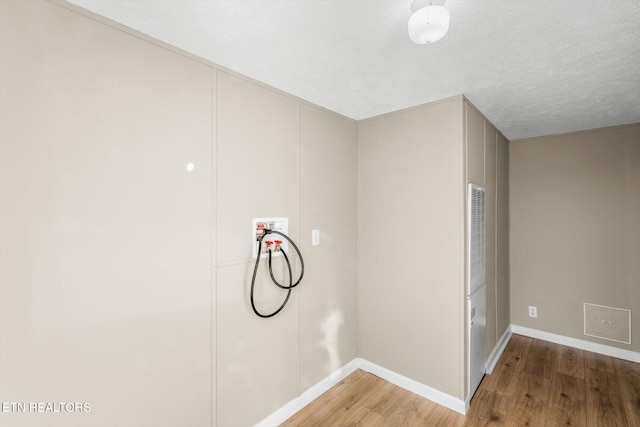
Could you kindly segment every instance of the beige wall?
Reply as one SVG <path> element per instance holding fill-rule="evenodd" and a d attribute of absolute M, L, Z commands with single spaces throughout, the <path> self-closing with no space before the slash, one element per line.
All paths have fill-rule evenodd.
<path fill-rule="evenodd" d="M 496 191 L 497 187 L 496 164 L 496 141 L 497 133 L 495 128 L 487 121 L 484 128 L 485 144 L 485 156 L 486 220 L 486 311 L 487 315 L 486 322 L 486 331 L 485 356 L 488 357 L 496 346 L 500 335 L 497 330 L 496 317 L 497 319 L 496 270 L 496 206 L 497 202 Z"/>
<path fill-rule="evenodd" d="M 462 96 L 361 122 L 358 126 L 358 216 L 359 266 L 358 279 L 359 333 L 360 353 L 363 358 L 456 397 L 464 399 L 463 287 L 464 275 L 464 199 L 462 125 Z"/>
<path fill-rule="evenodd" d="M 486 356 L 490 355 L 508 325 L 508 283 L 498 283 L 497 269 L 506 263 L 508 247 L 503 237 L 507 220 L 501 217 L 508 202 L 503 185 L 497 179 L 505 179 L 503 157 L 499 157 L 499 141 L 507 143 L 486 118 L 462 96 L 358 122 L 358 238 L 359 340 L 361 357 L 463 400 L 466 396 L 465 383 L 465 261 L 465 199 L 467 181 L 487 186 L 487 313 Z"/>
<path fill-rule="evenodd" d="M 496 143 L 496 235 L 496 265 L 495 269 L 496 277 L 496 338 L 500 339 L 511 323 L 510 288 L 510 220 L 509 179 L 509 141 L 498 131 Z"/>
<path fill-rule="evenodd" d="M 50 2 L 2 0 L 0 6 L 0 402 L 90 402 L 90 414 L 0 414 L 1 425 L 155 425 L 229 426 L 254 424 L 357 355 L 356 328 L 356 123 L 219 69 L 213 65 L 140 38 Z M 302 249 L 307 267 L 305 279 L 282 315 L 265 321 L 253 316 L 248 302 L 251 217 L 288 216 L 291 233 Z M 262 289 L 257 297 L 265 306 L 280 297 Z M 310 247 L 311 228 L 321 229 L 321 246 Z M 194 172 L 187 172 L 186 163 L 194 162 Z"/>
<path fill-rule="evenodd" d="M 485 185 L 485 171 L 486 167 L 485 162 L 485 117 L 471 104 L 465 100 L 464 105 L 464 125 L 465 147 L 465 165 L 466 169 L 462 172 L 466 174 L 467 182 L 471 182 L 483 186 Z"/>
<path fill-rule="evenodd" d="M 640 125 L 633 125 L 511 142 L 510 150 L 511 174 L 511 316 L 514 324 L 640 352 L 640 245 Z M 583 302 L 628 309 L 632 311 L 632 346 L 583 335 Z M 528 318 L 527 305 L 538 306 L 538 319 Z"/>
<path fill-rule="evenodd" d="M 212 408 L 211 302 L 212 176 L 215 170 L 210 160 L 214 147 L 212 139 L 212 69 L 47 3 L 1 1 L 0 6 L 0 129 L 0 234 L 0 399 L 4 402 L 90 402 L 89 414 L 0 414 L 1 425 L 144 425 L 210 424 Z M 194 162 L 196 169 L 188 174 L 186 162 Z"/>
<path fill-rule="evenodd" d="M 300 238 L 301 250 L 308 254 L 305 273 L 307 284 L 299 290 L 300 304 L 300 390 L 306 390 L 330 373 L 343 366 L 357 355 L 357 289 L 356 284 L 357 220 L 356 169 L 357 161 L 356 128 L 353 123 L 304 104 L 300 104 L 300 153 L 301 163 L 300 188 L 300 228 L 304 234 Z M 321 245 L 312 247 L 309 232 L 312 228 L 320 230 Z"/>
<path fill-rule="evenodd" d="M 357 356 L 356 336 L 355 237 L 356 205 L 356 124 L 225 72 L 217 71 L 218 100 L 218 171 L 217 248 L 218 256 L 216 308 L 217 318 L 217 364 L 218 424 L 243 426 L 255 423 Z M 295 290 L 287 307 L 280 315 L 266 320 L 255 317 L 249 305 L 247 285 L 254 265 L 251 256 L 250 227 L 252 217 L 289 217 L 289 233 L 299 245 L 305 259 L 305 277 L 303 283 Z M 261 269 L 258 284 L 257 302 L 263 313 L 277 308 L 283 297 L 283 292 L 270 285 L 265 270 Z M 312 247 L 310 243 L 312 228 L 321 230 L 321 245 Z"/>

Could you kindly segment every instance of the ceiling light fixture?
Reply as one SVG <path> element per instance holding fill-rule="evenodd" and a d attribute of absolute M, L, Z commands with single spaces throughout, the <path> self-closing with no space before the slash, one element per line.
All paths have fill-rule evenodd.
<path fill-rule="evenodd" d="M 414 0 L 411 7 L 413 12 L 408 22 L 408 30 L 410 39 L 417 44 L 428 44 L 433 43 L 441 39 L 448 31 L 450 19 L 450 13 L 444 6 L 433 3 L 440 3 L 444 4 L 444 1 L 436 1 Z"/>

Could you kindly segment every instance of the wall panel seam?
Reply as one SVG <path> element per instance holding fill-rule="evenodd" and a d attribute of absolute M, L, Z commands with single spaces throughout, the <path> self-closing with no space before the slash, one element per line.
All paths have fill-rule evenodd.
<path fill-rule="evenodd" d="M 360 286 L 360 269 L 359 254 L 360 250 L 359 237 L 360 211 L 359 192 L 359 170 L 360 166 L 359 159 L 359 147 L 360 143 L 359 138 L 359 123 L 356 123 L 355 130 L 355 172 L 354 170 L 355 175 L 354 179 L 356 192 L 355 203 L 355 215 L 356 219 L 355 226 L 355 263 L 355 284 L 356 302 L 355 306 L 356 314 L 355 318 L 356 320 L 356 356 L 361 358 L 360 339 L 360 294 L 359 290 Z"/>
<path fill-rule="evenodd" d="M 302 220 L 301 222 L 302 186 L 302 151 L 301 128 L 300 100 L 296 104 L 296 112 L 297 166 L 297 215 L 297 234 L 299 245 L 302 244 L 301 238 L 302 234 L 301 226 Z M 297 378 L 296 391 L 298 397 L 302 391 L 301 366 L 301 347 L 302 343 L 301 332 L 301 308 L 302 302 L 299 292 L 296 292 L 296 297 L 298 301 L 296 314 L 297 318 L 297 359 L 296 357 L 297 363 L 296 367 L 297 371 L 296 380 Z"/>
<path fill-rule="evenodd" d="M 215 152 L 215 158 L 210 159 L 213 167 L 215 164 L 215 171 L 211 176 L 215 181 L 211 189 L 215 191 L 214 208 L 214 218 L 212 218 L 212 228 L 215 233 L 215 238 L 212 242 L 212 249 L 214 252 L 214 262 L 212 268 L 215 275 L 212 275 L 213 294 L 212 303 L 212 310 L 215 310 L 216 321 L 213 333 L 215 342 L 215 384 L 212 384 L 212 394 L 215 389 L 215 399 L 212 398 L 212 412 L 214 412 L 214 405 L 213 401 L 215 400 L 215 413 L 212 413 L 211 421 L 213 426 L 218 426 L 218 380 L 218 356 L 217 352 L 218 348 L 218 340 L 217 281 L 218 259 L 217 247 L 218 219 L 219 208 L 218 205 L 218 185 L 219 181 L 218 172 L 218 161 L 219 157 L 218 152 L 218 91 L 218 71 L 212 67 L 212 105 L 215 105 L 215 114 L 212 118 L 212 127 L 211 132 L 215 149 L 212 149 L 212 157 Z M 212 370 L 212 377 L 214 373 Z M 212 352 L 212 358 L 214 353 Z"/>

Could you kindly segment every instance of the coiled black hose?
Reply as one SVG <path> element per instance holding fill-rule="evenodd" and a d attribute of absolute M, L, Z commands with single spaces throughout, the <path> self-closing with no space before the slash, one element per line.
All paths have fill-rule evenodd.
<path fill-rule="evenodd" d="M 290 297 L 292 289 L 300 284 L 304 274 L 304 261 L 301 252 L 295 243 L 285 234 L 274 230 L 265 229 L 263 235 L 258 237 L 258 250 L 251 283 L 250 296 L 250 300 L 253 311 L 258 316 L 262 318 L 269 318 L 278 314 L 286 305 Z M 273 283 L 282 289 L 287 290 L 287 294 L 283 302 L 278 309 L 271 313 L 267 314 L 260 313 L 256 307 L 254 297 L 255 282 L 259 265 L 261 254 L 262 240 L 269 234 L 276 234 L 286 239 L 296 251 L 300 260 L 301 269 L 299 278 L 293 284 L 292 273 L 292 268 L 288 257 L 285 251 L 281 249 L 284 258 L 287 266 L 289 281 L 289 285 L 283 285 L 277 281 L 272 270 L 272 253 L 270 249 L 268 252 L 269 262 L 268 260 L 269 273 Z"/>

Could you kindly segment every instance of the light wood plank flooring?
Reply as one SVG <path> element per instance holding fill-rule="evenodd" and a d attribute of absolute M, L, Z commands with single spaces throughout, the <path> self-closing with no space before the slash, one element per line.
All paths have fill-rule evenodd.
<path fill-rule="evenodd" d="M 492 375 L 486 375 L 472 401 L 466 417 L 416 395 L 366 372 L 357 370 L 284 423 L 285 427 L 300 426 L 483 426 L 487 425 L 516 426 L 605 426 L 640 427 L 640 364 L 630 362 L 577 349 L 517 335 L 513 335 Z"/>

